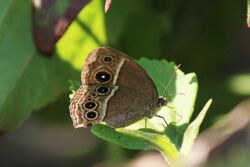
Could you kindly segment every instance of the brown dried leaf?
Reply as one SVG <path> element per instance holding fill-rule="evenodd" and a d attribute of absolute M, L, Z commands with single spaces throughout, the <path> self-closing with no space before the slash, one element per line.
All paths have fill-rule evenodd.
<path fill-rule="evenodd" d="M 37 49 L 42 53 L 49 54 L 53 52 L 56 43 L 61 37 L 65 32 L 69 26 L 71 24 L 83 7 L 87 5 L 91 0 L 78 0 L 70 1 L 44 0 L 32 0 L 33 8 L 32 6 L 33 32 L 34 39 Z M 60 9 L 60 11 L 57 10 Z"/>

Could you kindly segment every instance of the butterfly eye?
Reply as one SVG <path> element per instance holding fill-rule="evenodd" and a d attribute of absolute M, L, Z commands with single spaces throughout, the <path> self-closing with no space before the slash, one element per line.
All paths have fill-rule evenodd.
<path fill-rule="evenodd" d="M 87 110 L 96 108 L 97 104 L 94 102 L 88 102 L 83 105 L 84 109 L 86 109 Z"/>
<path fill-rule="evenodd" d="M 109 56 L 105 56 L 103 59 L 104 64 L 105 63 L 109 63 L 112 62 L 113 58 L 114 57 Z"/>
<path fill-rule="evenodd" d="M 111 74 L 109 72 L 105 71 L 98 71 L 100 72 L 96 73 L 95 77 L 98 82 L 103 83 L 107 82 L 111 80 Z"/>
<path fill-rule="evenodd" d="M 110 92 L 110 88 L 105 86 L 101 86 L 96 89 L 96 90 L 99 95 L 106 95 Z"/>
<path fill-rule="evenodd" d="M 87 111 L 84 116 L 86 116 L 84 117 L 88 120 L 95 120 L 98 116 L 99 115 L 96 111 L 92 110 L 91 111 Z"/>

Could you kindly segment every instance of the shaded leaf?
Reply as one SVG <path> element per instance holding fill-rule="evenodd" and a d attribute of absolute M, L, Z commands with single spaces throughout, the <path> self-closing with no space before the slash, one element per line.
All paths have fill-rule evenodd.
<path fill-rule="evenodd" d="M 133 1 L 134 0 L 130 0 L 128 1 L 112 1 L 112 10 L 110 10 L 104 15 L 105 19 L 105 25 L 106 29 L 107 39 L 109 46 L 117 46 L 122 35 L 124 35 L 124 31 L 126 31 L 126 28 L 129 23 L 129 20 L 131 16 L 136 10 L 137 2 Z"/>
<path fill-rule="evenodd" d="M 119 145 L 125 148 L 132 149 L 146 149 L 150 147 L 149 145 L 142 140 L 137 138 L 137 137 L 132 136 L 119 132 L 112 128 L 105 125 L 99 124 L 95 124 L 91 129 L 92 133 L 93 133 L 97 136 L 105 140 Z"/>

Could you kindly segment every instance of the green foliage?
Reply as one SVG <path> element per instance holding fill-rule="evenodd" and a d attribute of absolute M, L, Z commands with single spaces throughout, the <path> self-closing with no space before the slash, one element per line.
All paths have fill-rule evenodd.
<path fill-rule="evenodd" d="M 37 52 L 33 42 L 31 18 L 31 1 L 24 1 L 14 0 L 7 3 L 0 2 L 0 33 L 0 75 L 1 79 L 0 86 L 0 130 L 12 130 L 22 124 L 29 116 L 31 112 L 39 109 L 56 100 L 68 91 L 69 80 L 79 80 L 80 70 L 85 56 L 93 49 L 101 45 L 105 45 L 106 41 L 105 28 L 101 1 L 95 1 L 89 4 L 69 29 L 65 35 L 60 41 L 54 54 L 51 58 L 47 58 Z M 82 28 L 83 25 L 98 27 L 90 33 Z"/>
<path fill-rule="evenodd" d="M 67 88 L 67 84 L 64 80 L 71 75 L 73 71 L 69 67 L 68 63 L 63 62 L 56 56 L 50 59 L 44 58 L 37 53 L 33 43 L 31 31 L 31 22 L 30 24 L 31 17 L 30 13 L 31 9 L 31 6 L 29 1 L 16 1 L 6 5 L 6 7 L 3 13 L 1 13 L 0 42 L 0 68 L 1 74 L 0 91 L 0 128 L 8 130 L 15 128 L 19 125 L 28 117 L 32 110 L 34 110 L 46 104 L 55 100 L 62 92 L 63 88 Z M 64 76 L 59 77 L 53 77 L 60 73 L 60 71 L 66 71 Z M 22 19 L 27 18 L 29 19 Z"/>

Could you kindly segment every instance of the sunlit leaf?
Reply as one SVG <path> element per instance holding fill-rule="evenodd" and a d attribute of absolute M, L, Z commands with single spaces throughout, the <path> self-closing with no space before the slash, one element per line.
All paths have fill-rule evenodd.
<path fill-rule="evenodd" d="M 184 134 L 182 146 L 180 151 L 183 155 L 187 154 L 191 151 L 193 144 L 195 140 L 198 135 L 200 127 L 201 124 L 212 102 L 211 98 L 206 104 L 194 121 L 188 126 Z"/>

